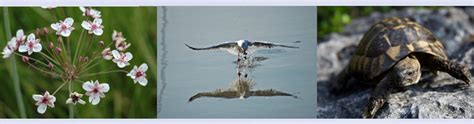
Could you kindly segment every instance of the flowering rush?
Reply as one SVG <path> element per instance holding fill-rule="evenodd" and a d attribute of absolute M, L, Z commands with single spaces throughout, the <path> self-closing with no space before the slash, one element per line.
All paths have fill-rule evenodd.
<path fill-rule="evenodd" d="M 40 40 L 35 38 L 35 35 L 32 33 L 28 35 L 27 41 L 26 43 L 21 45 L 18 50 L 20 52 L 27 52 L 29 56 L 30 55 L 34 52 L 40 52 L 42 49 L 42 45 L 38 42 L 40 42 Z"/>
<path fill-rule="evenodd" d="M 93 34 L 92 33 L 98 36 L 102 35 L 103 33 L 103 26 L 101 25 L 102 23 L 102 19 L 100 18 L 95 18 L 93 22 L 87 21 L 83 21 L 82 23 L 82 27 L 87 30 L 89 34 Z"/>
<path fill-rule="evenodd" d="M 91 8 L 81 7 L 79 7 L 82 12 L 83 12 L 83 16 L 89 16 L 93 18 L 100 18 L 101 16 L 101 12 Z"/>
<path fill-rule="evenodd" d="M 51 24 L 51 27 L 52 29 L 57 31 L 56 34 L 59 35 L 63 36 L 64 37 L 69 37 L 72 31 L 73 29 L 74 31 L 74 27 L 72 27 L 74 22 L 74 21 L 71 17 L 67 18 L 63 21 L 61 21 L 57 23 Z"/>
<path fill-rule="evenodd" d="M 86 94 L 88 97 L 89 95 L 89 102 L 93 105 L 97 105 L 100 101 L 100 99 L 105 97 L 105 94 L 103 94 L 109 91 L 109 89 L 110 89 L 108 84 L 106 83 L 100 84 L 96 79 L 95 83 L 94 81 L 88 81 L 83 84 L 83 89 L 87 91 Z"/>
<path fill-rule="evenodd" d="M 148 81 L 146 78 L 146 74 L 145 72 L 147 71 L 148 67 L 149 66 L 145 63 L 141 64 L 137 69 L 137 66 L 133 66 L 135 67 L 126 75 L 129 76 L 134 80 L 134 83 L 137 83 L 137 81 L 140 85 L 145 86 L 147 85 Z"/>
<path fill-rule="evenodd" d="M 24 33 L 22 29 L 21 29 L 16 32 L 16 37 L 11 38 L 11 39 L 7 44 L 7 46 L 3 49 L 3 53 L 2 51 L 3 57 L 1 58 L 9 58 L 11 55 L 12 54 L 16 51 L 20 44 L 24 43 L 25 39 Z"/>
<path fill-rule="evenodd" d="M 113 62 L 115 62 L 119 68 L 125 68 L 123 67 L 127 66 L 131 64 L 127 61 L 130 61 L 133 57 L 133 55 L 129 52 L 125 53 L 121 53 L 116 50 L 113 50 L 112 52 L 113 58 L 114 56 Z"/>
<path fill-rule="evenodd" d="M 36 104 L 34 105 L 38 106 L 37 111 L 37 112 L 41 114 L 45 113 L 46 109 L 47 111 L 47 106 L 52 107 L 50 108 L 54 108 L 54 103 L 56 100 L 57 99 L 53 96 L 49 94 L 50 93 L 46 91 L 43 95 L 35 94 L 32 96 L 33 98 L 36 102 Z"/>
<path fill-rule="evenodd" d="M 84 19 L 78 29 L 74 28 L 74 19 L 65 15 L 64 20 L 59 20 L 47 27 L 38 27 L 34 29 L 21 29 L 17 30 L 16 35 L 7 42 L 2 52 L 2 58 L 7 59 L 13 56 L 17 56 L 33 70 L 53 77 L 63 84 L 50 84 L 56 86 L 52 93 L 46 91 L 42 94 L 33 94 L 32 97 L 36 104 L 38 114 L 44 114 L 48 107 L 54 108 L 56 100 L 56 96 L 65 96 L 60 98 L 60 103 L 74 105 L 85 105 L 89 103 L 93 105 L 98 105 L 103 97 L 104 99 L 111 88 L 108 83 L 99 83 L 99 80 L 93 79 L 101 75 L 113 73 L 123 73 L 123 77 L 130 77 L 134 83 L 138 83 L 143 86 L 147 85 L 146 73 L 148 66 L 145 62 L 138 67 L 136 66 L 127 68 L 133 56 L 131 52 L 126 50 L 132 45 L 126 42 L 125 35 L 121 32 L 113 30 L 113 34 L 108 34 L 107 38 L 102 38 L 106 31 L 100 11 L 89 7 L 80 7 L 80 9 L 87 18 Z M 111 70 L 100 70 L 97 63 L 105 63 L 100 61 L 105 61 L 111 64 Z M 71 87 L 80 84 L 83 90 L 78 91 Z M 82 96 L 87 96 L 89 100 L 82 100 Z M 46 8 L 52 11 L 56 11 L 55 8 Z M 72 30 L 81 30 L 77 33 Z M 65 87 L 69 87 L 66 93 Z M 131 69 L 131 71 L 126 71 L 125 69 Z"/>

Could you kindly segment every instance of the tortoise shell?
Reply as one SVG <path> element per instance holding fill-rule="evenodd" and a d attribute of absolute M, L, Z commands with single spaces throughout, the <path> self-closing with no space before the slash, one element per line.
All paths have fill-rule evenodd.
<path fill-rule="evenodd" d="M 427 53 L 429 54 L 447 59 L 447 56 L 444 50 L 444 46 L 442 44 L 429 30 L 417 23 L 405 18 L 388 18 L 375 24 L 365 33 L 351 59 L 349 65 L 349 72 L 356 78 L 360 80 L 370 80 L 377 79 L 377 77 L 382 75 L 386 72 L 400 60 L 412 53 L 417 52 Z"/>

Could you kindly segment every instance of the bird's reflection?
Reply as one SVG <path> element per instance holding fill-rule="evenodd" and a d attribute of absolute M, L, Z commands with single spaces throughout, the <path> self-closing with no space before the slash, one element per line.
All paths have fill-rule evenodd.
<path fill-rule="evenodd" d="M 237 78 L 231 82 L 231 87 L 229 88 L 216 89 L 216 90 L 208 92 L 201 92 L 196 94 L 189 98 L 188 102 L 191 102 L 199 98 L 208 97 L 215 98 L 234 99 L 238 98 L 241 99 L 245 99 L 251 97 L 258 97 L 258 96 L 262 97 L 285 96 L 293 97 L 294 99 L 298 97 L 292 94 L 287 93 L 273 89 L 266 89 L 254 90 L 253 88 L 255 84 L 253 80 L 249 78 L 248 73 L 252 72 L 255 67 L 260 66 L 258 63 L 268 59 L 269 58 L 263 57 L 251 57 L 242 61 L 236 61 L 233 63 L 237 64 Z"/>
<path fill-rule="evenodd" d="M 284 96 L 289 96 L 294 98 L 298 97 L 292 94 L 283 92 L 273 89 L 253 90 L 253 86 L 256 84 L 252 80 L 245 77 L 240 77 L 238 78 L 232 82 L 232 86 L 230 88 L 224 89 L 218 89 L 214 91 L 210 92 L 201 92 L 196 94 L 191 97 L 190 97 L 188 102 L 191 102 L 199 98 L 208 97 L 216 98 L 235 99 L 235 98 L 244 99 L 251 97 L 259 97 L 257 96 L 263 97 Z"/>

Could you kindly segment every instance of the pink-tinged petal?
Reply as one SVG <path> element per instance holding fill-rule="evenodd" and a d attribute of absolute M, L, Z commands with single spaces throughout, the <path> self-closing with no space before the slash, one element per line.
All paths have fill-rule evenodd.
<path fill-rule="evenodd" d="M 33 50 L 35 52 L 40 52 L 42 49 L 42 45 L 39 43 L 38 43 L 34 45 Z"/>
<path fill-rule="evenodd" d="M 102 19 L 101 18 L 97 18 L 93 20 L 93 23 L 100 25 L 102 23 Z"/>
<path fill-rule="evenodd" d="M 53 103 L 57 100 L 56 99 L 55 97 L 50 95 L 49 99 L 48 97 L 49 100 L 48 101 L 52 103 Z M 53 106 L 54 106 L 54 105 L 53 104 Z"/>
<path fill-rule="evenodd" d="M 27 40 L 30 42 L 34 42 L 36 39 L 34 34 L 32 33 L 28 35 Z"/>
<path fill-rule="evenodd" d="M 88 91 L 84 94 L 88 96 L 94 95 L 93 94 L 93 92 L 92 91 Z"/>
<path fill-rule="evenodd" d="M 117 62 L 118 67 L 121 68 L 123 68 L 127 65 L 123 62 Z"/>
<path fill-rule="evenodd" d="M 141 86 L 146 86 L 148 82 L 148 80 L 146 78 L 142 77 L 143 78 L 139 78 L 138 83 L 139 81 L 139 84 L 143 85 Z"/>
<path fill-rule="evenodd" d="M 138 69 L 139 70 L 141 70 L 143 72 L 147 71 L 148 67 L 149 66 L 145 63 L 143 63 L 143 65 L 142 63 Z"/>
<path fill-rule="evenodd" d="M 79 9 L 83 12 L 87 11 L 86 10 L 86 8 L 82 6 L 80 6 Z"/>
<path fill-rule="evenodd" d="M 71 30 L 65 30 L 61 32 L 61 35 L 65 37 L 69 37 L 71 33 Z"/>
<path fill-rule="evenodd" d="M 27 52 L 28 51 L 28 47 L 25 45 L 21 45 L 18 50 L 20 52 Z"/>
<path fill-rule="evenodd" d="M 120 54 L 117 50 L 113 50 L 112 53 L 112 54 L 115 59 L 119 59 L 120 58 Z"/>
<path fill-rule="evenodd" d="M 133 57 L 133 55 L 129 52 L 128 51 L 125 55 L 124 60 L 126 61 L 130 61 Z"/>
<path fill-rule="evenodd" d="M 84 101 L 85 100 L 79 99 L 78 103 L 83 104 L 87 103 Z"/>
<path fill-rule="evenodd" d="M 66 104 L 73 104 L 73 102 L 71 98 L 69 98 L 66 100 Z"/>
<path fill-rule="evenodd" d="M 97 105 L 100 101 L 100 96 L 96 94 L 93 95 L 89 97 L 89 102 L 93 105 Z"/>
<path fill-rule="evenodd" d="M 2 57 L 3 59 L 8 58 L 10 57 L 12 52 L 7 48 L 4 48 L 3 53 L 2 51 L 3 56 Z"/>
<path fill-rule="evenodd" d="M 65 26 L 71 27 L 73 24 L 74 20 L 73 19 L 69 17 L 70 18 L 66 18 L 64 21 L 64 23 L 67 25 Z"/>
<path fill-rule="evenodd" d="M 52 25 L 51 23 L 51 27 L 53 30 L 57 30 L 56 31 L 60 29 L 60 24 L 58 23 L 53 23 Z"/>
<path fill-rule="evenodd" d="M 44 114 L 47 108 L 47 105 L 45 104 L 40 104 L 37 109 L 37 112 L 41 114 Z"/>
<path fill-rule="evenodd" d="M 22 29 L 21 29 L 17 31 L 16 34 L 16 38 L 22 38 L 24 35 L 24 33 Z"/>
<path fill-rule="evenodd" d="M 110 89 L 109 85 L 106 83 L 102 83 L 104 84 L 100 84 L 99 87 L 99 91 L 102 92 L 108 92 Z"/>
<path fill-rule="evenodd" d="M 55 106 L 53 102 L 48 102 L 47 105 L 52 108 L 56 107 Z"/>
<path fill-rule="evenodd" d="M 103 30 L 101 29 L 97 29 L 93 31 L 94 34 L 98 36 L 99 36 L 103 34 Z"/>
<path fill-rule="evenodd" d="M 83 21 L 81 25 L 83 28 L 87 30 L 91 30 L 91 26 L 92 27 L 90 23 L 86 21 Z"/>
<path fill-rule="evenodd" d="M 32 98 L 36 101 L 40 101 L 44 98 L 43 97 L 42 95 L 35 94 L 37 95 L 33 95 Z"/>
<path fill-rule="evenodd" d="M 84 85 L 82 86 L 84 90 L 89 91 L 92 91 L 94 86 L 94 84 L 93 84 L 89 81 L 86 82 L 82 84 Z M 87 96 L 88 94 L 89 93 L 90 96 L 90 93 L 88 92 L 86 94 Z"/>

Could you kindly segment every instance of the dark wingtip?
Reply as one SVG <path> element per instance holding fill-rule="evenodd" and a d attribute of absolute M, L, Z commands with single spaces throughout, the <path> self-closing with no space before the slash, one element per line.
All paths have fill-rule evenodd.
<path fill-rule="evenodd" d="M 196 50 L 196 48 L 192 47 L 185 43 L 184 42 L 185 46 L 186 46 L 191 49 L 194 50 Z"/>

